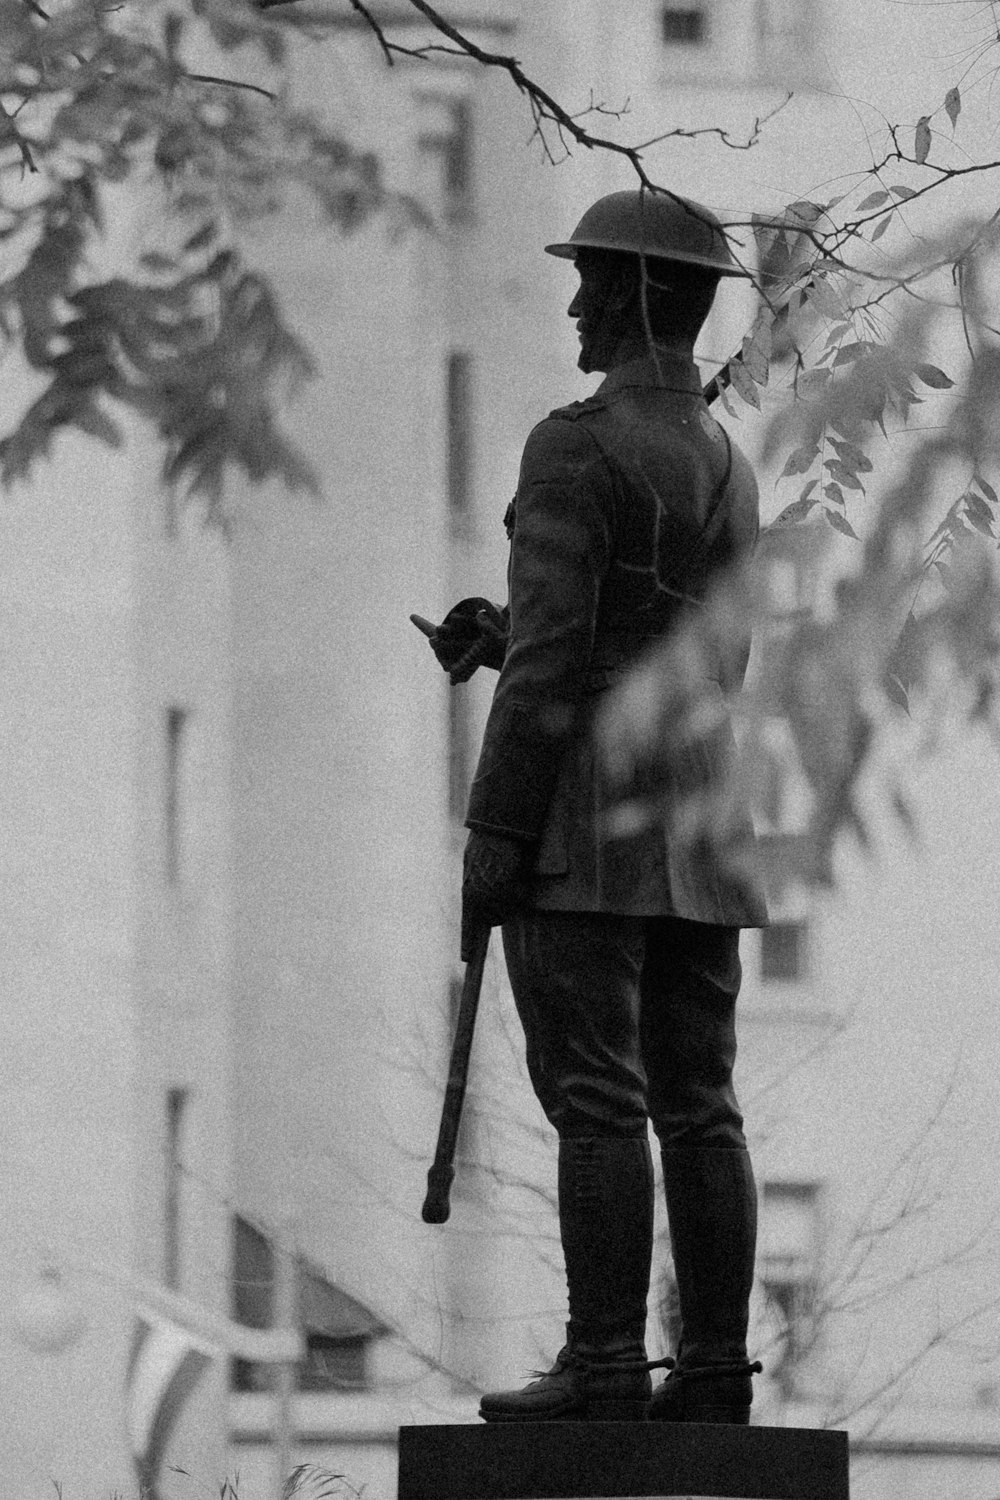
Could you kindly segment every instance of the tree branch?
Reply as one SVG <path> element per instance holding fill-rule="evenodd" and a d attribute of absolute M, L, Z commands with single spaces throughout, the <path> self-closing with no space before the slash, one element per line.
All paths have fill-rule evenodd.
<path fill-rule="evenodd" d="M 239 80 L 228 79 L 212 75 L 207 75 L 196 73 L 183 73 L 184 77 L 193 81 L 247 90 L 255 92 L 272 101 L 277 97 L 274 92 L 255 84 Z"/>

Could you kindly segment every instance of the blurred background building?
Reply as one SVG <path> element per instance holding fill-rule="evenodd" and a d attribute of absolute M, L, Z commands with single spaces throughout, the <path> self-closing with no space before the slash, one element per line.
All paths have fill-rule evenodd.
<path fill-rule="evenodd" d="M 219 1318 L 265 1328 L 280 1317 L 282 1264 L 292 1267 L 284 1314 L 305 1339 L 291 1415 L 294 1459 L 341 1470 L 377 1500 L 393 1494 L 395 1430 L 402 1421 L 473 1420 L 478 1390 L 517 1378 L 555 1353 L 564 1314 L 553 1205 L 553 1149 L 524 1077 L 498 943 L 490 962 L 451 1223 L 431 1230 L 419 1218 L 460 978 L 456 919 L 464 801 L 493 679 L 451 691 L 407 614 L 439 617 L 461 595 L 504 596 L 504 515 L 527 431 L 550 409 L 594 388 L 576 369 L 571 268 L 540 253 L 597 195 L 631 183 L 628 164 L 609 153 L 547 154 L 507 77 L 442 54 L 390 69 L 347 5 L 334 37 L 304 46 L 294 82 L 302 98 L 384 159 L 391 181 L 432 213 L 432 232 L 394 211 L 339 239 L 303 211 L 256 230 L 253 249 L 315 353 L 320 375 L 298 398 L 290 424 L 323 479 L 324 500 L 233 491 L 229 535 L 208 529 L 161 490 L 154 451 L 138 432 L 125 458 L 67 439 L 31 489 L 4 501 L 0 588 L 4 632 L 3 839 L 3 1250 L 10 1292 L 0 1368 L 5 1414 L 0 1463 L 18 1500 L 130 1491 L 137 1456 L 166 1500 L 239 1473 L 241 1500 L 271 1495 L 279 1377 L 260 1360 L 227 1357 Z M 786 891 L 769 930 L 745 937 L 741 1083 L 761 1183 L 762 1225 L 755 1350 L 766 1363 L 755 1419 L 850 1428 L 859 1500 L 990 1500 L 1000 1494 L 1000 1384 L 996 1306 L 998 975 L 996 771 L 986 747 L 965 737 L 915 776 L 920 848 L 887 831 L 877 863 L 844 850 L 837 889 L 820 901 Z M 517 58 L 568 107 L 627 111 L 589 116 L 595 130 L 642 142 L 676 129 L 728 132 L 649 147 L 651 176 L 722 211 L 773 210 L 865 162 L 865 100 L 914 121 L 947 88 L 969 6 L 920 9 L 854 0 L 643 0 L 627 10 L 606 0 L 458 0 L 447 9 L 481 45 Z M 752 290 L 726 286 L 699 347 L 705 377 L 730 355 L 754 313 Z M 783 609 L 809 607 L 816 553 L 762 550 Z M 669 1337 L 671 1287 L 665 1258 L 650 1317 L 653 1344 Z M 409 46 L 423 39 L 409 7 L 372 7 Z M 767 837 L 795 838 L 794 796 L 772 809 Z M 753 453 L 761 428 L 744 408 L 729 430 Z M 785 502 L 762 481 L 765 521 Z M 795 97 L 742 149 L 789 90 Z"/>

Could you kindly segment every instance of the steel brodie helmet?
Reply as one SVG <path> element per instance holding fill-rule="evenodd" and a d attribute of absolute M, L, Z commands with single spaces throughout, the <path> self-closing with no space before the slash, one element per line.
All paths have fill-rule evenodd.
<path fill-rule="evenodd" d="M 693 201 L 667 193 L 639 189 L 615 192 L 600 198 L 584 214 L 567 242 L 551 244 L 544 247 L 548 254 L 573 260 L 580 249 L 593 249 L 632 253 L 699 266 L 723 276 L 748 276 L 752 274 L 735 263 L 720 222 L 710 210 Z"/>

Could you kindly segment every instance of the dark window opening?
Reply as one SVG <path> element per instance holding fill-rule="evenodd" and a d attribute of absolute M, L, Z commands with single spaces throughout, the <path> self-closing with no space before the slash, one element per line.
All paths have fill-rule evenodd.
<path fill-rule="evenodd" d="M 803 921 L 778 921 L 761 930 L 761 979 L 774 981 L 793 981 L 802 977 L 805 969 L 807 926 Z"/>
<path fill-rule="evenodd" d="M 358 1391 L 370 1388 L 370 1378 L 367 1365 L 368 1338 L 338 1338 L 322 1334 L 306 1333 L 306 1355 L 295 1369 L 295 1389 L 306 1392 Z M 248 1393 L 273 1391 L 276 1387 L 277 1371 L 274 1365 L 254 1363 L 238 1357 L 232 1360 L 231 1387 L 235 1392 Z"/>
<path fill-rule="evenodd" d="M 465 98 L 454 98 L 421 91 L 416 97 L 444 114 L 444 124 L 421 132 L 418 138 L 418 146 L 423 153 L 436 160 L 439 166 L 444 216 L 453 223 L 467 221 L 472 217 L 474 180 L 473 161 L 473 115 L 471 102 Z"/>
<path fill-rule="evenodd" d="M 706 41 L 708 29 L 706 12 L 702 6 L 677 6 L 669 5 L 663 7 L 661 14 L 662 39 L 667 44 L 698 45 Z"/>
<path fill-rule="evenodd" d="M 307 1337 L 307 1354 L 299 1370 L 298 1388 L 307 1391 L 362 1390 L 369 1385 L 367 1365 L 368 1340 L 360 1337 L 340 1339 L 327 1335 L 310 1333 Z"/>
<path fill-rule="evenodd" d="M 167 882 L 173 886 L 179 883 L 182 873 L 182 839 L 184 814 L 182 781 L 184 766 L 186 732 L 189 716 L 184 708 L 173 706 L 166 711 L 166 744 L 165 803 L 164 808 L 165 870 Z"/>
<path fill-rule="evenodd" d="M 446 375 L 446 419 L 447 463 L 446 480 L 449 517 L 453 526 L 460 525 L 468 515 L 471 504 L 472 476 L 472 357 L 467 351 L 455 350 L 448 355 Z"/>
<path fill-rule="evenodd" d="M 817 1336 L 816 1311 L 817 1257 L 819 1242 L 819 1184 L 815 1182 L 764 1182 L 762 1194 L 758 1250 L 758 1270 L 775 1346 L 768 1358 L 769 1376 L 776 1382 L 785 1399 L 793 1399 L 797 1394 L 802 1366 L 815 1345 Z"/>
<path fill-rule="evenodd" d="M 167 1091 L 166 1108 L 165 1197 L 164 1202 L 164 1283 L 169 1288 L 177 1290 L 181 1283 L 182 1204 L 181 1204 L 184 1118 L 189 1092 L 183 1088 L 171 1088 Z"/>
<path fill-rule="evenodd" d="M 367 1356 L 372 1343 L 388 1331 L 368 1310 L 329 1281 L 317 1266 L 302 1256 L 295 1257 L 295 1293 L 296 1321 L 306 1337 L 306 1353 L 295 1369 L 295 1389 L 311 1392 L 368 1389 L 371 1382 Z M 267 1235 L 240 1215 L 233 1218 L 231 1312 L 235 1321 L 259 1330 L 273 1326 L 277 1308 L 276 1263 L 275 1249 Z M 270 1391 L 276 1388 L 277 1367 L 233 1357 L 230 1372 L 231 1389 L 238 1392 Z"/>

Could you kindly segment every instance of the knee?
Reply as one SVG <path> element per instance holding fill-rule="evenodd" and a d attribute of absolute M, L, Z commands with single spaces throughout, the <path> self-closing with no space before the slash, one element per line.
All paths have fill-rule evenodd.
<path fill-rule="evenodd" d="M 634 1087 L 624 1086 L 623 1081 L 591 1075 L 571 1075 L 561 1079 L 559 1088 L 550 1097 L 546 1113 L 561 1138 L 600 1137 L 624 1139 L 645 1136 L 648 1128 L 648 1116 L 644 1094 L 639 1079 Z"/>
<path fill-rule="evenodd" d="M 730 1081 L 722 1087 L 691 1087 L 651 1104 L 651 1121 L 662 1149 L 746 1149 L 742 1116 Z"/>
<path fill-rule="evenodd" d="M 661 1150 L 693 1150 L 698 1149 L 745 1150 L 747 1146 L 742 1120 L 738 1113 L 732 1117 L 722 1117 L 712 1120 L 686 1119 L 673 1119 L 653 1121 L 654 1128 Z"/>

